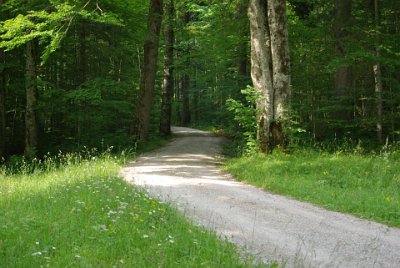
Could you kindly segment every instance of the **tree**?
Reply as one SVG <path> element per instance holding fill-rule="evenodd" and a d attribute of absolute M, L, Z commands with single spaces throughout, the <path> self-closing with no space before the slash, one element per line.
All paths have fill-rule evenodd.
<path fill-rule="evenodd" d="M 5 85 L 6 87 L 5 80 L 5 55 L 4 51 L 0 48 L 0 162 L 5 158 L 6 154 L 5 142 L 6 136 L 6 128 L 5 130 L 6 122 L 5 114 L 6 110 L 5 103 L 6 103 L 5 96 Z M 0 3 L 1 5 L 1 0 Z"/>
<path fill-rule="evenodd" d="M 336 56 L 340 59 L 345 59 L 348 54 L 346 42 L 350 34 L 349 29 L 352 24 L 352 0 L 335 0 L 334 34 L 335 42 Z M 342 121 L 350 120 L 352 118 L 351 111 L 351 85 L 351 68 L 347 62 L 342 62 L 337 68 L 334 75 L 335 88 L 338 105 L 337 104 L 336 119 Z"/>
<path fill-rule="evenodd" d="M 5 80 L 5 55 L 4 51 L 1 47 L 0 50 L 0 164 L 6 155 L 5 141 L 6 137 L 6 130 L 5 125 L 6 127 L 6 119 L 5 114 L 6 110 L 5 103 L 6 105 L 5 94 L 5 85 L 6 87 Z M 3 4 L 3 0 L 0 0 L 0 8 Z"/>
<path fill-rule="evenodd" d="M 37 117 L 36 113 L 37 97 L 37 71 L 36 66 L 37 44 L 37 40 L 32 40 L 26 43 L 26 61 L 25 76 L 26 98 L 25 125 L 25 149 L 24 154 L 27 156 L 34 153 L 38 146 L 38 140 Z"/>
<path fill-rule="evenodd" d="M 164 30 L 164 66 L 162 92 L 161 117 L 160 115 L 160 131 L 161 135 L 166 136 L 171 135 L 171 113 L 172 109 L 171 104 L 172 100 L 173 88 L 174 84 L 173 73 L 174 68 L 173 64 L 174 58 L 174 30 L 173 26 L 174 14 L 174 0 L 168 0 L 165 7 Z"/>
<path fill-rule="evenodd" d="M 287 100 L 290 94 L 289 56 L 288 51 L 288 40 L 286 16 L 286 1 L 276 0 L 266 2 L 261 0 L 250 0 L 248 14 L 250 23 L 251 39 L 251 75 L 255 89 L 259 96 L 256 103 L 257 109 L 257 138 L 260 150 L 264 152 L 273 150 L 277 145 L 284 146 L 286 141 L 286 137 L 284 131 L 284 121 L 287 116 Z"/>
<path fill-rule="evenodd" d="M 137 140 L 144 141 L 147 139 L 152 105 L 154 93 L 154 89 L 157 69 L 157 65 L 160 31 L 163 12 L 163 0 L 151 0 L 148 17 L 148 35 L 144 45 L 144 60 L 142 69 L 142 73 L 140 85 L 140 90 L 133 127 L 133 134 Z"/>
<path fill-rule="evenodd" d="M 375 45 L 375 54 L 377 61 L 373 66 L 375 96 L 376 98 L 376 113 L 377 121 L 376 126 L 377 136 L 377 140 L 379 144 L 383 144 L 383 121 L 382 123 L 383 115 L 383 107 L 382 94 L 383 90 L 381 65 L 379 61 L 381 54 L 379 46 L 379 38 L 376 38 Z M 379 14 L 379 7 L 378 0 L 374 0 L 373 11 L 374 17 L 375 31 L 375 35 L 379 34 L 380 27 Z"/>

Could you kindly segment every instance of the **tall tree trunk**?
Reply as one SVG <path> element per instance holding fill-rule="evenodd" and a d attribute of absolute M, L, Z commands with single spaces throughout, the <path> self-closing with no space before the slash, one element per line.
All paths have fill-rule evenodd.
<path fill-rule="evenodd" d="M 151 0 L 150 5 L 148 19 L 148 34 L 144 46 L 144 59 L 140 87 L 140 93 L 136 109 L 136 113 L 133 125 L 133 133 L 136 139 L 140 141 L 143 141 L 147 139 L 152 105 L 157 68 L 157 63 L 160 31 L 163 11 L 163 0 Z"/>
<path fill-rule="evenodd" d="M 383 108 L 382 94 L 383 90 L 381 64 L 377 61 L 373 67 L 373 71 L 375 84 L 374 89 L 375 89 L 376 105 L 376 117 L 377 121 L 376 125 L 377 137 L 378 142 L 381 144 L 383 143 L 383 124 L 382 126 Z M 375 27 L 376 35 L 379 35 L 380 22 L 379 19 L 379 11 L 378 0 L 374 0 L 374 13 Z M 379 39 L 380 38 L 376 37 L 375 46 L 375 54 L 378 60 L 380 59 Z"/>
<path fill-rule="evenodd" d="M 172 109 L 171 105 L 173 92 L 174 82 L 173 72 L 174 48 L 174 30 L 173 26 L 174 12 L 174 0 L 167 0 L 166 9 L 165 19 L 164 34 L 165 41 L 164 64 L 164 75 L 162 89 L 162 102 L 161 106 L 160 127 L 160 135 L 167 136 L 171 134 L 171 117 Z"/>
<path fill-rule="evenodd" d="M 273 121 L 273 91 L 272 76 L 270 66 L 271 63 L 270 50 L 269 34 L 267 14 L 267 3 L 263 0 L 250 0 L 249 4 L 248 13 L 250 23 L 251 39 L 251 76 L 255 90 L 259 96 L 256 102 L 257 110 L 257 138 L 260 150 L 261 152 L 266 152 L 270 146 L 270 126 Z"/>
<path fill-rule="evenodd" d="M 238 48 L 237 53 L 238 53 L 237 58 L 237 82 L 240 89 L 245 88 L 247 84 L 248 74 L 248 36 L 248 27 L 244 27 L 239 29 L 238 34 L 239 42 L 237 48 Z M 246 15 L 247 0 L 244 0 L 239 4 L 237 12 L 237 17 L 240 21 L 244 21 L 243 19 Z"/>
<path fill-rule="evenodd" d="M 346 39 L 349 35 L 348 29 L 352 23 L 352 0 L 335 0 L 335 8 L 334 31 L 336 55 L 339 58 L 343 58 L 347 55 L 346 46 Z M 338 103 L 337 108 L 336 115 L 336 119 L 346 121 L 352 119 L 351 112 L 351 94 L 350 90 L 351 86 L 351 70 L 350 66 L 342 66 L 337 68 L 334 76 L 335 90 L 336 95 Z"/>
<path fill-rule="evenodd" d="M 77 85 L 78 87 L 83 85 L 86 81 L 87 71 L 87 65 L 86 42 L 86 37 L 85 20 L 81 19 L 78 25 L 77 41 L 78 45 L 77 50 L 77 60 L 78 64 Z M 82 135 L 82 119 L 81 114 L 84 114 L 85 104 L 78 104 L 78 111 L 77 115 L 78 115 L 76 127 L 76 138 L 78 145 L 81 143 Z"/>
<path fill-rule="evenodd" d="M 190 75 L 189 75 L 191 67 L 190 57 L 191 51 L 191 47 L 189 46 L 183 50 L 184 56 L 186 58 L 185 62 L 186 68 L 183 72 L 181 87 L 182 110 L 182 122 L 183 126 L 187 126 L 189 125 L 191 121 L 190 104 L 190 99 L 189 94 L 191 85 L 190 80 Z M 186 27 L 189 23 L 191 19 L 191 13 L 187 10 L 183 15 L 183 20 Z"/>
<path fill-rule="evenodd" d="M 0 49 L 0 163 L 3 161 L 6 156 L 6 145 L 5 141 L 6 137 L 6 119 L 5 115 L 6 111 L 6 99 L 5 101 L 6 93 L 6 87 L 5 68 L 4 63 L 5 65 L 5 54 L 3 49 Z M 0 5 L 2 5 L 4 1 L 0 0 Z"/>
<path fill-rule="evenodd" d="M 286 1 L 278 0 L 268 0 L 268 16 L 270 28 L 271 49 L 272 61 L 272 72 L 274 96 L 273 106 L 274 116 L 274 122 L 271 126 L 271 142 L 272 147 L 278 146 L 284 146 L 286 142 L 286 137 L 284 133 L 284 127 L 283 122 L 287 117 L 289 106 L 288 100 L 290 95 L 290 71 L 289 50 L 287 25 L 286 6 Z"/>
<path fill-rule="evenodd" d="M 79 27 L 78 32 L 78 48 L 77 52 L 78 68 L 78 74 L 77 79 L 78 77 L 77 85 L 79 86 L 83 84 L 86 80 L 87 67 L 86 46 L 86 34 L 85 23 L 82 19 L 78 26 Z"/>
<path fill-rule="evenodd" d="M 190 104 L 189 92 L 190 84 L 190 79 L 189 74 L 185 73 L 183 77 L 182 84 L 182 122 L 183 126 L 187 126 L 191 123 Z M 189 66 L 189 65 L 190 64 L 186 65 Z"/>
<path fill-rule="evenodd" d="M 5 61 L 5 54 L 3 50 L 4 49 L 0 49 L 0 164 L 6 156 L 6 146 L 5 142 L 6 136 L 6 128 L 5 130 L 6 121 L 5 114 L 6 110 L 5 105 L 6 105 L 5 98 L 5 89 L 6 85 L 5 80 L 5 71 L 4 67 Z M 2 1 L 0 1 L 1 5 Z"/>
<path fill-rule="evenodd" d="M 248 14 L 250 23 L 251 39 L 251 74 L 254 87 L 259 96 L 256 103 L 257 109 L 257 138 L 259 145 L 260 151 L 264 152 L 271 151 L 278 146 L 285 146 L 287 137 L 284 132 L 283 120 L 287 118 L 288 104 L 288 99 L 290 95 L 290 74 L 287 23 L 286 12 L 286 2 L 281 0 L 271 0 L 267 2 L 263 0 L 250 0 L 249 5 Z"/>
<path fill-rule="evenodd" d="M 36 106 L 37 102 L 37 88 L 36 81 L 37 77 L 36 62 L 36 54 L 37 44 L 36 40 L 31 40 L 26 45 L 26 67 L 25 72 L 26 94 L 26 100 L 25 123 L 25 156 L 29 156 L 30 154 L 34 153 L 38 145 L 38 136 L 35 106 Z"/>

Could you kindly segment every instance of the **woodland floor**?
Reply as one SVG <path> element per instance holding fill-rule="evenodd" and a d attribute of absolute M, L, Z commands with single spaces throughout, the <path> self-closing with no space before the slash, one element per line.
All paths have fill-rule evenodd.
<path fill-rule="evenodd" d="M 398 267 L 400 260 L 400 229 L 388 227 L 384 225 L 356 218 L 352 216 L 330 211 L 285 197 L 269 193 L 252 186 L 237 182 L 229 175 L 218 169 L 218 157 L 224 138 L 194 129 L 173 127 L 174 137 L 166 146 L 147 154 L 128 164 L 121 172 L 127 181 L 146 188 L 150 194 L 165 202 L 169 202 L 185 213 L 193 221 L 215 231 L 235 244 L 245 252 L 253 254 L 261 261 L 267 263 L 276 261 L 289 267 Z"/>

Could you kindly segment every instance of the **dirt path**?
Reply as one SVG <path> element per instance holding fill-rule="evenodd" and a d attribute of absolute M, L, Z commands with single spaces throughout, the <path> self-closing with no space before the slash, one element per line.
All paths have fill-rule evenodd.
<path fill-rule="evenodd" d="M 330 212 L 312 205 L 265 192 L 257 188 L 237 182 L 217 168 L 216 157 L 223 139 L 198 130 L 186 128 L 173 128 L 176 136 L 168 145 L 144 156 L 129 164 L 121 172 L 128 181 L 147 188 L 150 193 L 164 201 L 171 202 L 197 223 L 212 229 L 225 236 L 231 241 L 260 258 L 263 262 L 276 261 L 285 263 L 287 267 L 400 267 L 400 230 L 335 212 Z"/>

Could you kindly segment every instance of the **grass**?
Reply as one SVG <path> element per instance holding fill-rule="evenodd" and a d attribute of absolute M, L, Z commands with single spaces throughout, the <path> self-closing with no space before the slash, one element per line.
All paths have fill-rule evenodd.
<path fill-rule="evenodd" d="M 234 158 L 227 160 L 225 166 L 226 170 L 234 175 L 237 179 L 263 188 L 272 192 L 289 196 L 319 205 L 332 210 L 348 213 L 400 228 L 400 160 L 398 155 L 366 155 L 346 153 L 325 153 L 308 150 L 300 150 L 289 154 L 279 152 L 269 155 L 256 155 L 248 157 Z"/>
<path fill-rule="evenodd" d="M 65 155 L 63 160 L 48 158 L 35 169 L 29 168 L 29 164 L 13 174 L 0 167 L 0 266 L 5 267 L 243 267 L 251 265 L 251 261 L 243 261 L 232 244 L 220 239 L 214 234 L 190 223 L 174 209 L 153 199 L 144 192 L 128 184 L 116 174 L 124 162 L 125 156 L 113 156 L 107 153 L 102 155 L 83 158 L 76 154 Z"/>

